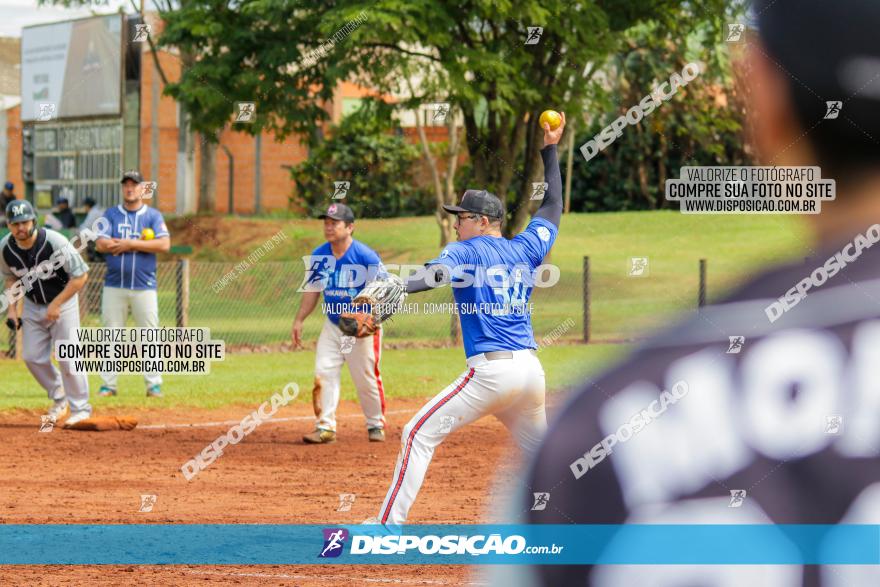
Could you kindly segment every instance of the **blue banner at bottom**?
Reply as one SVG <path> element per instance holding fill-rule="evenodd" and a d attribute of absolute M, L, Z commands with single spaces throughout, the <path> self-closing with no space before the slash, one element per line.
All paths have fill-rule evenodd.
<path fill-rule="evenodd" d="M 238 525 L 234 524 L 118 525 L 73 525 L 0 525 L 0 565 L 186 564 L 201 565 L 399 564 L 526 564 L 531 565 L 586 564 L 797 564 L 880 565 L 880 525 L 419 525 L 388 527 L 377 525 Z"/>

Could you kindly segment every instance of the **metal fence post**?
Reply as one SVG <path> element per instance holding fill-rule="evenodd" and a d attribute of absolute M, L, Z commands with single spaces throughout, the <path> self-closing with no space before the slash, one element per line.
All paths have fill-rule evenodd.
<path fill-rule="evenodd" d="M 701 308 L 706 304 L 706 277 L 707 263 L 706 259 L 699 259 L 699 278 L 698 301 L 698 307 Z"/>
<path fill-rule="evenodd" d="M 188 322 L 189 299 L 190 291 L 190 267 L 188 259 L 180 259 L 177 264 L 176 279 L 176 324 L 178 328 L 183 328 L 187 326 Z"/>
<path fill-rule="evenodd" d="M 583 259 L 583 338 L 584 343 L 589 342 L 590 338 L 590 289 L 589 285 L 590 277 L 589 256 L 584 256 Z"/>

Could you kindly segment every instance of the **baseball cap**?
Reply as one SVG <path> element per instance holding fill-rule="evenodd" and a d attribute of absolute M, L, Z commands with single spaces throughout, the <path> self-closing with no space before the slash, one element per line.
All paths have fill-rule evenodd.
<path fill-rule="evenodd" d="M 758 0 L 753 6 L 759 36 L 764 48 L 778 66 L 781 76 L 786 80 L 789 96 L 800 124 L 808 132 L 807 139 L 815 150 L 820 162 L 842 170 L 876 166 L 880 156 L 880 143 L 875 139 L 880 133 L 880 45 L 877 41 L 877 28 L 880 23 L 880 3 L 875 0 L 842 0 L 832 3 L 821 0 Z"/>
<path fill-rule="evenodd" d="M 124 183 L 127 180 L 131 180 L 137 183 L 142 183 L 143 179 L 142 175 L 136 170 L 132 170 L 124 173 L 120 183 Z"/>
<path fill-rule="evenodd" d="M 4 188 L 8 190 L 10 190 L 14 189 L 14 184 L 11 182 L 7 181 L 4 185 Z"/>
<path fill-rule="evenodd" d="M 96 201 L 94 198 L 90 197 L 86 197 L 83 201 L 84 206 L 94 206 L 96 205 Z"/>
<path fill-rule="evenodd" d="M 35 220 L 36 215 L 30 201 L 17 199 L 8 203 L 5 210 L 7 222 L 11 223 L 24 222 L 30 220 Z"/>
<path fill-rule="evenodd" d="M 349 223 L 354 222 L 355 218 L 353 212 L 347 205 L 339 203 L 334 203 L 329 206 L 326 212 L 318 216 L 319 219 L 330 218 L 336 220 L 344 221 Z"/>
<path fill-rule="evenodd" d="M 69 201 L 67 197 L 59 197 L 57 200 L 57 204 L 59 204 L 59 205 L 63 203 L 65 204 L 69 204 Z"/>
<path fill-rule="evenodd" d="M 478 190 L 468 189 L 464 194 L 458 206 L 450 205 L 443 205 L 444 210 L 452 214 L 456 214 L 462 212 L 471 212 L 487 216 L 493 218 L 501 218 L 503 215 L 503 207 L 499 198 L 493 194 L 485 190 Z"/>

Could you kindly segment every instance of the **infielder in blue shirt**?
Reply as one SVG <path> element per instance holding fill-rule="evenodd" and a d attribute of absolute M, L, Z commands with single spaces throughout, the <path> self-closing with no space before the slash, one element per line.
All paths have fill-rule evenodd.
<path fill-rule="evenodd" d="M 378 276 L 387 275 L 378 254 L 363 243 L 353 238 L 355 217 L 352 210 L 343 203 L 333 203 L 318 217 L 324 221 L 323 235 L 327 240 L 306 259 L 306 276 L 302 287 L 303 297 L 291 331 L 294 347 L 301 348 L 304 321 L 316 307 L 323 292 L 325 320 L 316 347 L 313 404 L 316 419 L 315 430 L 303 436 L 303 441 L 310 444 L 328 444 L 336 441 L 336 416 L 340 395 L 340 379 L 342 364 L 346 363 L 355 386 L 366 421 L 368 437 L 371 442 L 385 441 L 385 396 L 380 367 L 382 344 L 382 329 L 378 328 L 373 335 L 359 338 L 344 335 L 338 326 L 340 315 L 349 308 L 352 300 L 363 288 L 365 283 Z"/>
<path fill-rule="evenodd" d="M 556 238 L 562 211 L 561 180 L 556 149 L 565 125 L 565 115 L 556 131 L 544 125 L 544 147 L 541 152 L 548 186 L 542 204 L 524 231 L 509 241 L 501 235 L 501 224 L 504 212 L 501 200 L 485 190 L 467 190 L 458 206 L 444 206 L 444 210 L 457 216 L 455 227 L 459 240 L 445 247 L 438 257 L 426 263 L 427 274 L 409 280 L 405 286 L 410 294 L 451 282 L 459 310 L 468 368 L 451 384 L 426 404 L 404 427 L 400 452 L 391 484 L 376 520 L 367 521 L 396 525 L 403 524 L 420 488 L 436 447 L 453 431 L 488 414 L 494 414 L 512 431 L 520 447 L 529 454 L 535 450 L 546 428 L 544 371 L 539 361 L 528 308 L 534 282 L 532 274 L 549 252 Z"/>
<path fill-rule="evenodd" d="M 139 171 L 129 171 L 122 176 L 123 204 L 107 209 L 103 216 L 109 221 L 109 229 L 97 233 L 96 250 L 105 255 L 106 271 L 102 300 L 102 322 L 104 327 L 125 328 L 130 307 L 136 326 L 141 327 L 158 328 L 159 322 L 157 292 L 157 253 L 170 251 L 170 235 L 161 212 L 144 204 L 145 185 Z M 148 397 L 161 397 L 161 375 L 157 373 L 144 373 Z M 101 373 L 104 384 L 99 391 L 99 396 L 113 396 L 117 394 L 117 373 Z"/>

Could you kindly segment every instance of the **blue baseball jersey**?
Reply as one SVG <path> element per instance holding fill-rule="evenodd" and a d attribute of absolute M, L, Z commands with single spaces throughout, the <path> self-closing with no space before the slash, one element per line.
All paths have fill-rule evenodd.
<path fill-rule="evenodd" d="M 157 254 L 132 251 L 117 255 L 105 254 L 106 267 L 105 286 L 137 290 L 157 289 L 156 273 L 157 263 Z M 103 215 L 109 222 L 109 229 L 98 232 L 98 238 L 140 239 L 143 229 L 148 228 L 153 230 L 155 238 L 169 237 L 170 235 L 162 215 L 159 211 L 144 204 L 137 211 L 128 211 L 121 205 L 110 208 Z"/>
<path fill-rule="evenodd" d="M 387 276 L 386 271 L 378 254 L 363 243 L 354 239 L 347 250 L 338 260 L 334 257 L 330 243 L 325 243 L 314 250 L 311 257 L 306 260 L 307 268 L 304 289 L 323 292 L 325 314 L 329 320 L 338 325 L 340 314 L 349 308 L 352 300 L 368 282 L 379 276 Z"/>
<path fill-rule="evenodd" d="M 442 264 L 450 269 L 454 297 L 459 313 L 466 357 L 490 351 L 536 349 L 529 310 L 529 301 L 535 282 L 533 273 L 550 250 L 558 233 L 558 228 L 551 222 L 543 218 L 533 218 L 524 231 L 512 239 L 498 237 L 482 236 L 448 244 L 436 259 L 429 261 L 426 265 Z"/>

